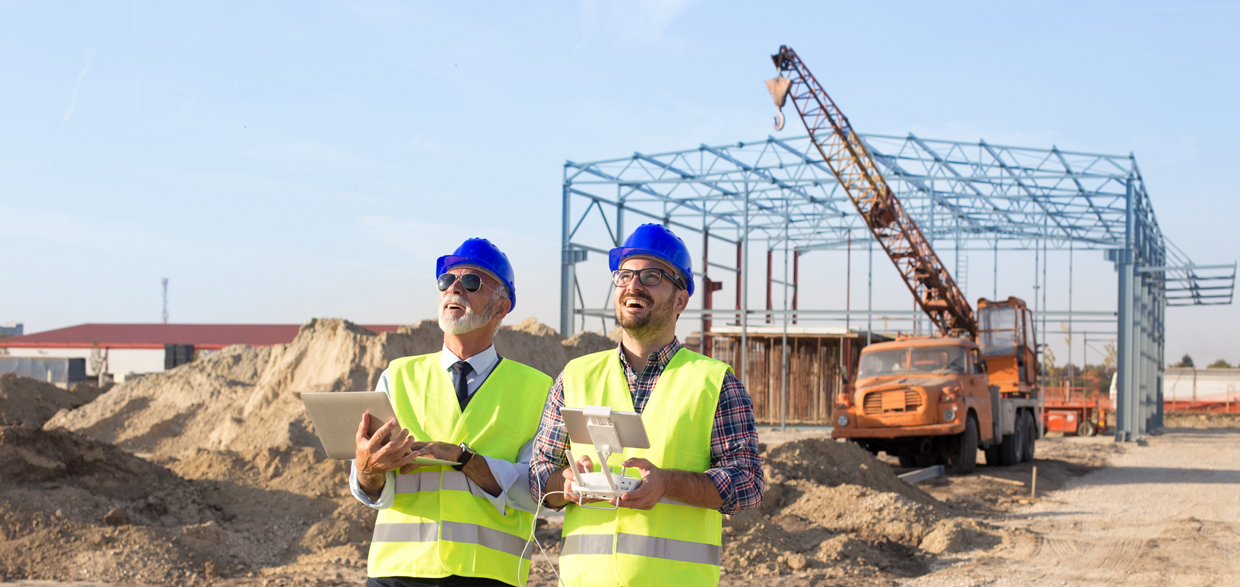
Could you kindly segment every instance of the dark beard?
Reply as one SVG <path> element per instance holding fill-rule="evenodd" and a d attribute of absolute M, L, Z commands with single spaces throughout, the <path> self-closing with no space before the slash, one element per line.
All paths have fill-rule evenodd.
<path fill-rule="evenodd" d="M 656 303 L 649 295 L 628 295 L 620 300 L 620 306 L 615 307 L 615 316 L 618 324 L 626 330 L 634 339 L 643 340 L 665 329 L 667 325 L 675 320 L 674 312 L 675 295 L 670 297 L 661 303 Z M 630 298 L 640 299 L 647 302 L 650 310 L 645 316 L 633 317 L 620 313 L 624 302 Z"/>

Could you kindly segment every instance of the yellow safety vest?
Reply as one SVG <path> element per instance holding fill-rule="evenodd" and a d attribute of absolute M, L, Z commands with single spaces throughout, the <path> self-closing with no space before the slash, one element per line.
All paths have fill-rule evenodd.
<path fill-rule="evenodd" d="M 368 559 L 368 576 L 440 578 L 453 575 L 489 578 L 509 583 L 528 579 L 530 552 L 522 553 L 534 522 L 533 514 L 508 508 L 502 516 L 486 498 L 487 494 L 463 473 L 446 466 L 426 466 L 407 474 L 395 474 L 395 499 L 392 507 L 379 511 Z M 455 444 L 464 442 L 481 455 L 516 462 L 521 447 L 534 436 L 552 379 L 539 371 L 509 359 L 502 359 L 471 399 L 462 415 L 450 377 L 441 366 L 439 353 L 398 359 L 389 364 L 390 394 L 398 421 L 417 440 L 433 440 Z"/>
<path fill-rule="evenodd" d="M 610 511 L 569 504 L 566 512 L 560 566 L 561 577 L 568 586 L 628 586 L 673 585 L 677 587 L 716 585 L 720 578 L 722 519 L 721 512 L 663 499 L 650 510 L 622 508 Z M 676 353 L 659 378 L 641 417 L 652 448 L 626 450 L 624 455 L 611 455 L 608 464 L 617 474 L 625 458 L 645 458 L 658 467 L 704 473 L 710 466 L 710 440 L 718 399 L 729 365 L 683 348 Z M 578 358 L 567 365 L 562 375 L 566 407 L 604 406 L 620 411 L 634 411 L 631 392 L 615 349 Z M 572 443 L 574 455 L 594 455 L 593 446 Z"/>

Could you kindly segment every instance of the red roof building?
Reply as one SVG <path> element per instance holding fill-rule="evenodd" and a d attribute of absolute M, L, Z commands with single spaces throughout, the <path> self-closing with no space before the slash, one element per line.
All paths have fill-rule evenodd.
<path fill-rule="evenodd" d="M 301 325 L 277 324 L 85 324 L 21 336 L 0 339 L 0 347 L 17 348 L 63 348 L 164 349 L 168 344 L 191 345 L 197 349 L 216 350 L 235 344 L 254 346 L 267 346 L 292 342 L 299 331 Z M 396 331 L 399 325 L 362 325 L 362 327 L 377 333 Z"/>
<path fill-rule="evenodd" d="M 293 324 L 83 324 L 75 326 L 20 336 L 0 338 L 0 353 L 13 357 L 87 359 L 87 376 L 116 376 L 122 380 L 130 375 L 160 372 L 191 361 L 204 352 L 213 352 L 231 345 L 268 346 L 292 342 L 302 326 Z M 379 333 L 396 331 L 399 325 L 361 325 L 366 329 Z"/>

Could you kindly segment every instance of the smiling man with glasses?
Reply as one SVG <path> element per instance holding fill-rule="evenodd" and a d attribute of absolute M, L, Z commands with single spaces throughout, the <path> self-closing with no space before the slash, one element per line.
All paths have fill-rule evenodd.
<path fill-rule="evenodd" d="M 549 393 L 535 440 L 530 479 L 531 494 L 554 507 L 566 507 L 559 575 L 568 586 L 655 585 L 697 586 L 718 584 L 721 559 L 722 515 L 758 507 L 765 487 L 750 397 L 728 365 L 681 347 L 675 336 L 676 321 L 695 290 L 689 252 L 679 237 L 661 225 L 645 223 L 609 254 L 615 315 L 623 335 L 618 349 L 575 358 L 565 367 Z M 618 474 L 621 466 L 635 468 L 640 474 L 642 485 L 611 502 L 617 509 L 584 508 L 576 499 L 566 456 L 568 441 L 560 411 L 562 407 L 602 406 L 641 414 L 651 448 L 612 456 L 606 464 Z M 590 458 L 582 456 L 577 462 L 584 470 L 595 470 Z M 588 447 L 572 446 L 575 455 L 592 454 Z M 548 492 L 570 491 L 571 500 Z"/>
<path fill-rule="evenodd" d="M 439 324 L 445 335 L 441 352 L 393 360 L 376 387 L 388 394 L 398 418 L 384 424 L 374 435 L 367 434 L 369 416 L 364 416 L 357 433 L 357 453 L 349 480 L 356 499 L 379 511 L 369 555 L 367 587 L 456 586 L 492 586 L 525 583 L 531 562 L 522 551 L 527 535 L 532 531 L 534 504 L 527 490 L 532 439 L 552 379 L 535 369 L 497 355 L 492 337 L 516 302 L 514 274 L 506 255 L 486 239 L 467 239 L 453 254 L 438 258 L 435 281 L 439 292 Z M 459 463 L 455 465 L 418 465 L 410 462 L 419 455 Z"/>

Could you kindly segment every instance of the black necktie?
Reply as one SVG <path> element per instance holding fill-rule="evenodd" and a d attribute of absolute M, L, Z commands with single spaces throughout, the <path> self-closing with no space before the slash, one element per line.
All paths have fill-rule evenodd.
<path fill-rule="evenodd" d="M 470 397 L 468 390 L 467 375 L 472 372 L 472 366 L 466 361 L 458 361 L 452 365 L 452 369 L 457 375 L 455 386 L 458 402 L 462 413 L 469 402 Z"/>

